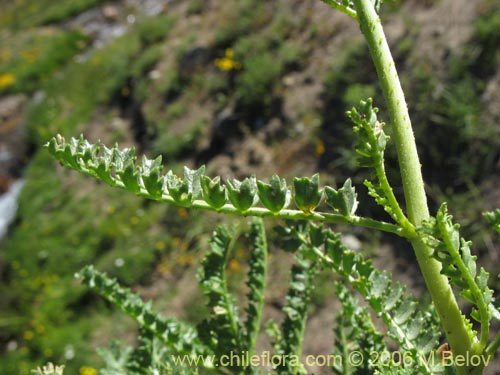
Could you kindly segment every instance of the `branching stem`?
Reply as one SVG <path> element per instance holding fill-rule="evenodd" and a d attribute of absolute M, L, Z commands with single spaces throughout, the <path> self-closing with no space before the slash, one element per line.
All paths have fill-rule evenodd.
<path fill-rule="evenodd" d="M 314 212 L 306 213 L 300 210 L 284 209 L 276 213 L 262 207 L 252 207 L 243 213 L 231 204 L 226 204 L 218 210 L 216 210 L 203 200 L 194 200 L 189 207 L 199 209 L 210 211 L 215 211 L 219 213 L 240 215 L 252 217 L 271 217 L 288 220 L 311 220 L 335 224 L 348 224 L 382 231 L 395 234 L 402 237 L 409 238 L 413 238 L 415 235 L 413 228 L 404 228 L 394 224 L 354 215 L 346 216 L 334 213 L 318 212 Z M 161 197 L 153 198 L 143 187 L 135 194 L 148 199 L 153 199 L 174 205 L 178 205 L 170 195 L 164 193 Z M 117 180 L 106 182 L 112 186 L 127 190 L 123 183 Z M 80 165 L 78 170 L 83 173 L 98 178 L 94 172 Z"/>
<path fill-rule="evenodd" d="M 370 50 L 382 88 L 390 115 L 393 136 L 395 141 L 409 220 L 414 226 L 419 226 L 429 215 L 420 164 L 405 98 L 396 69 L 379 17 L 370 0 L 354 0 L 354 5 L 361 28 Z M 433 250 L 422 242 L 418 237 L 414 237 L 411 242 L 428 289 L 438 312 L 449 342 L 455 355 L 466 355 L 472 351 L 472 340 L 447 278 L 440 274 L 441 264 L 432 257 Z M 463 367 L 457 367 L 458 373 L 473 373 L 475 369 Z"/>
<path fill-rule="evenodd" d="M 375 163 L 375 171 L 381 187 L 384 191 L 386 195 L 389 204 L 394 214 L 394 218 L 396 222 L 400 224 L 402 228 L 405 228 L 409 231 L 414 231 L 414 226 L 409 221 L 402 209 L 394 194 L 393 190 L 387 178 L 387 175 L 385 171 L 385 167 L 383 158 L 383 154 L 377 152 Z M 375 142 L 377 140 L 372 140 Z"/>
<path fill-rule="evenodd" d="M 262 207 L 252 207 L 243 213 L 231 204 L 226 204 L 220 209 L 216 211 L 220 213 L 242 215 L 252 217 L 272 217 L 287 220 L 311 220 L 319 222 L 324 222 L 336 224 L 349 224 L 382 231 L 395 234 L 402 237 L 409 238 L 414 237 L 414 232 L 410 229 L 404 229 L 397 225 L 368 218 L 352 215 L 348 217 L 338 214 L 333 213 L 317 212 L 306 213 L 300 210 L 284 209 L 278 213 L 274 213 Z M 195 200 L 190 207 L 203 210 L 214 211 L 212 207 L 203 200 Z M 176 203 L 171 196 L 164 195 L 157 200 L 176 205 Z M 146 192 L 137 195 L 142 196 L 151 199 L 150 195 Z"/>

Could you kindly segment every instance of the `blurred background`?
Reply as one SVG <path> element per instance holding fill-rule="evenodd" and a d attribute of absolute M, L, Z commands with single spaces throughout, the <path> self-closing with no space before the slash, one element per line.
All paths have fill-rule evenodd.
<path fill-rule="evenodd" d="M 360 193 L 360 214 L 388 220 L 383 211 L 368 199 L 362 183 L 370 172 L 356 168 L 353 132 L 343 113 L 361 100 L 373 96 L 383 119 L 388 120 L 374 69 L 356 22 L 318 0 L 71 0 L 0 0 L 0 309 L 0 374 L 24 374 L 48 361 L 66 365 L 68 374 L 96 375 L 102 362 L 94 351 L 116 338 L 133 345 L 137 328 L 133 321 L 78 284 L 73 274 L 90 262 L 154 302 L 157 310 L 197 323 L 205 312 L 194 274 L 215 224 L 223 219 L 215 214 L 192 211 L 143 200 L 60 167 L 41 146 L 58 133 L 68 138 L 83 133 L 89 140 L 136 148 L 139 154 L 162 155 L 167 168 L 180 173 L 183 166 L 207 165 L 207 174 L 241 178 L 254 173 L 262 180 L 277 172 L 288 179 L 321 171 L 322 184 L 338 185 L 351 176 Z M 381 13 L 410 108 L 432 212 L 446 199 L 466 238 L 474 241 L 480 264 L 495 276 L 499 269 L 499 245 L 480 213 L 500 207 L 500 2 L 493 0 L 390 1 Z M 339 228 L 348 231 L 344 238 L 351 247 L 362 249 L 422 298 L 422 283 L 408 244 L 396 238 L 359 229 Z M 333 344 L 332 326 L 334 301 L 330 275 L 321 275 L 314 295 L 304 353 L 328 354 Z M 271 255 L 266 317 L 278 316 L 287 284 L 286 255 L 275 250 Z M 237 251 L 229 269 L 235 291 L 244 294 L 245 250 Z M 389 176 L 400 197 L 396 156 L 391 148 L 387 156 Z M 496 291 L 500 286 L 498 278 L 492 277 Z M 225 223 L 242 220 L 226 216 Z"/>

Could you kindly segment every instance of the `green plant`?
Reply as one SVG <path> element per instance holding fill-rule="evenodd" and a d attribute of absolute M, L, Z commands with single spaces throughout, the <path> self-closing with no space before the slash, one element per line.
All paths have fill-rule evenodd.
<path fill-rule="evenodd" d="M 10 58 L 0 60 L 0 77 L 3 77 L 3 85 L 0 81 L 0 93 L 13 92 L 32 92 L 44 82 L 48 80 L 51 75 L 87 46 L 89 38 L 79 31 L 67 31 L 61 32 L 54 29 L 48 29 L 38 33 L 31 30 L 9 36 L 3 39 L 2 53 Z M 12 77 L 9 84 L 8 77 Z"/>
<path fill-rule="evenodd" d="M 499 320 L 500 313 L 493 303 L 493 292 L 488 286 L 489 274 L 482 268 L 478 270 L 469 242 L 460 237 L 459 226 L 453 222 L 444 202 L 433 218 L 429 212 L 414 137 L 403 93 L 378 15 L 379 1 L 361 0 L 323 1 L 358 20 L 369 47 L 386 101 L 392 135 L 397 151 L 405 204 L 398 201 L 386 173 L 384 155 L 390 140 L 384 131 L 385 123 L 379 120 L 370 98 L 347 113 L 357 138 L 356 150 L 359 165 L 372 171 L 374 177 L 364 182 L 369 194 L 389 215 L 391 223 L 357 215 L 357 192 L 348 178 L 340 189 L 329 186 L 321 188 L 319 175 L 294 179 L 291 186 L 276 174 L 268 184 L 252 176 L 241 181 L 229 179 L 224 185 L 219 177 L 212 178 L 204 175 L 204 167 L 194 170 L 185 167 L 183 178 L 170 171 L 162 175 L 161 157 L 153 160 L 144 157 L 137 165 L 134 149 L 108 148 L 100 143 L 91 144 L 82 137 L 68 141 L 59 135 L 47 144 L 48 151 L 64 165 L 139 196 L 188 208 L 215 211 L 221 213 L 302 221 L 278 228 L 283 249 L 295 253 L 296 263 L 292 268 L 290 285 L 283 311 L 285 318 L 280 327 L 274 322 L 267 323 L 267 331 L 273 340 L 274 353 L 280 361 L 271 365 L 278 374 L 302 374 L 307 372 L 301 357 L 308 308 L 315 277 L 320 268 L 332 271 L 342 280 L 335 287 L 344 310 L 337 317 L 337 344 L 332 356 L 338 360 L 327 364 L 338 374 L 376 373 L 383 374 L 429 374 L 439 372 L 480 375 L 500 346 L 500 334 L 490 339 L 491 319 Z M 175 372 L 196 373 L 203 368 L 209 371 L 252 374 L 264 372 L 252 361 L 226 362 L 231 353 L 246 353 L 245 358 L 254 358 L 256 338 L 260 330 L 266 275 L 267 240 L 262 222 L 255 218 L 249 232 L 251 248 L 249 264 L 246 320 L 242 322 L 235 302 L 228 290 L 226 266 L 237 235 L 222 227 L 215 231 L 199 275 L 200 286 L 207 297 L 210 316 L 195 327 L 155 314 L 150 306 L 112 279 L 89 266 L 79 273 L 85 283 L 136 320 L 140 326 L 140 345 L 133 351 L 117 352 L 107 360 L 119 357 L 124 359 L 116 374 L 168 373 Z M 377 270 L 370 261 L 343 246 L 338 235 L 317 222 L 349 224 L 387 232 L 403 237 L 411 243 L 432 301 L 428 307 L 417 309 L 416 300 L 407 296 L 403 286 L 393 282 L 387 272 Z M 366 307 L 359 307 L 354 290 L 376 314 L 387 329 L 382 331 L 374 322 Z M 460 311 L 455 292 L 473 306 L 469 315 Z M 440 324 L 450 348 L 437 350 Z M 498 231 L 500 216 L 497 211 L 486 216 Z M 386 337 L 398 345 L 398 350 L 390 352 Z M 362 360 L 354 363 L 353 348 Z M 293 201 L 297 209 L 287 208 Z"/>
<path fill-rule="evenodd" d="M 51 0 L 43 0 L 36 3 L 24 2 L 2 2 L 3 11 L 0 17 L 0 24 L 4 25 L 14 30 L 20 29 L 24 27 L 31 27 L 53 23 L 61 21 L 100 4 L 104 0 L 76 0 L 71 2 L 61 3 L 57 3 Z"/>

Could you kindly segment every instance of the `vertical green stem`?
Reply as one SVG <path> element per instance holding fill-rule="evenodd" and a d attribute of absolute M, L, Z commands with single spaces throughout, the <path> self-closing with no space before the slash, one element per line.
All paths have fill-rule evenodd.
<path fill-rule="evenodd" d="M 406 102 L 395 65 L 379 18 L 370 0 L 354 0 L 359 19 L 361 29 L 367 41 L 378 75 L 390 115 L 391 125 L 397 150 L 407 209 L 409 219 L 413 224 L 418 225 L 429 216 L 420 163 Z"/>
<path fill-rule="evenodd" d="M 420 164 L 405 98 L 396 69 L 379 17 L 374 8 L 371 0 L 353 0 L 361 28 L 369 47 L 372 58 L 374 62 L 388 108 L 397 151 L 408 215 L 410 222 L 416 226 L 420 225 L 429 215 Z M 446 277 L 440 274 L 441 264 L 432 257 L 432 249 L 423 243 L 420 238 L 415 237 L 411 241 L 413 247 L 426 284 L 439 315 L 454 355 L 465 355 L 472 352 L 472 341 L 450 285 Z M 458 367 L 458 373 L 481 373 L 481 369 L 472 369 L 464 367 Z"/>

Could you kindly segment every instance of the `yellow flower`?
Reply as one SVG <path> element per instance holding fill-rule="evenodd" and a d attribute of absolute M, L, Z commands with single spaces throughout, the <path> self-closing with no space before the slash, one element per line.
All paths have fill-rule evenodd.
<path fill-rule="evenodd" d="M 0 75 L 0 89 L 9 87 L 13 85 L 16 81 L 15 76 L 11 73 L 5 73 Z"/>
<path fill-rule="evenodd" d="M 214 63 L 217 68 L 222 71 L 226 71 L 237 70 L 241 69 L 241 63 L 233 59 L 234 54 L 233 49 L 229 48 L 225 50 L 225 54 L 224 58 L 216 59 Z"/>
<path fill-rule="evenodd" d="M 324 154 L 325 152 L 325 146 L 323 142 L 321 140 L 316 143 L 315 150 L 316 156 L 320 156 Z"/>
<path fill-rule="evenodd" d="M 85 367 L 81 367 L 79 371 L 80 375 L 98 375 L 98 370 L 92 367 L 91 367 L 83 366 Z"/>
<path fill-rule="evenodd" d="M 237 70 L 241 68 L 241 64 L 240 63 L 228 58 L 225 57 L 220 59 L 216 59 L 215 62 L 216 67 L 220 70 L 225 71 Z"/>

